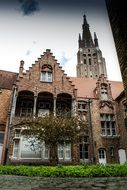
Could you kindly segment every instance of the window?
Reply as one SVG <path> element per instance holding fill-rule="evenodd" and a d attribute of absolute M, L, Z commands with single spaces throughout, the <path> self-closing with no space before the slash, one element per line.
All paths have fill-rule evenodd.
<path fill-rule="evenodd" d="M 25 100 L 21 102 L 20 115 L 22 117 L 31 117 L 33 113 L 33 102 L 28 100 L 25 101 Z"/>
<path fill-rule="evenodd" d="M 83 111 L 86 109 L 86 102 L 82 101 L 81 101 L 79 102 L 78 103 L 78 110 Z"/>
<path fill-rule="evenodd" d="M 86 64 L 86 59 L 84 59 L 84 64 Z"/>
<path fill-rule="evenodd" d="M 99 148 L 99 159 L 105 159 L 106 155 L 105 154 L 105 150 L 101 148 L 100 150 Z"/>
<path fill-rule="evenodd" d="M 0 133 L 0 144 L 4 144 L 4 132 L 2 130 Z"/>
<path fill-rule="evenodd" d="M 89 59 L 89 65 L 91 65 L 91 59 Z"/>
<path fill-rule="evenodd" d="M 102 86 L 101 84 L 101 100 L 108 100 L 108 94 L 107 89 L 107 85 L 103 84 Z"/>
<path fill-rule="evenodd" d="M 64 143 L 62 144 L 58 144 L 58 158 L 61 160 L 70 160 L 71 158 L 71 144 L 69 143 Z"/>
<path fill-rule="evenodd" d="M 81 137 L 80 140 L 80 146 L 79 144 L 80 150 L 80 160 L 82 160 L 87 161 L 89 157 L 89 153 L 88 142 L 88 138 L 86 135 L 85 137 Z"/>
<path fill-rule="evenodd" d="M 81 101 L 79 102 L 78 103 L 78 116 L 80 120 L 86 120 L 86 102 L 82 101 Z"/>
<path fill-rule="evenodd" d="M 44 143 L 40 144 L 34 137 L 28 138 L 25 137 L 27 136 L 19 135 L 18 134 L 19 138 L 14 138 L 13 155 L 14 158 L 17 159 L 48 159 L 49 157 L 49 150 L 48 146 Z M 15 133 L 15 137 L 17 137 L 17 133 Z"/>
<path fill-rule="evenodd" d="M 101 116 L 101 124 L 102 136 L 115 136 L 116 134 L 116 125 L 115 121 L 114 116 L 113 114 L 103 114 L 99 115 Z"/>
<path fill-rule="evenodd" d="M 42 68 L 41 72 L 40 81 L 45 82 L 52 82 L 52 67 L 50 65 L 46 64 L 47 65 L 43 65 Z"/>

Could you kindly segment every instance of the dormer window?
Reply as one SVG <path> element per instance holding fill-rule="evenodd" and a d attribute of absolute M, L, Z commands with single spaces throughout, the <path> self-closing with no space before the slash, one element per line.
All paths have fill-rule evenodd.
<path fill-rule="evenodd" d="M 47 65 L 43 65 L 41 71 L 40 81 L 45 82 L 52 82 L 52 67 L 50 65 L 46 64 Z"/>
<path fill-rule="evenodd" d="M 101 100 L 108 100 L 108 96 L 107 85 L 106 84 L 102 84 L 101 87 Z"/>

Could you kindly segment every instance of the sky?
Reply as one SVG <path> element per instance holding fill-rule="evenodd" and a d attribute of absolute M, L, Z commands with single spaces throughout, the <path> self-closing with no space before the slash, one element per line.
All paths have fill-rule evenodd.
<path fill-rule="evenodd" d="M 62 67 L 65 71 L 68 76 L 76 76 L 77 53 L 78 51 L 78 39 L 79 33 L 83 33 L 82 32 L 83 15 L 85 14 L 91 30 L 92 38 L 95 31 L 99 41 L 99 47 L 102 52 L 102 54 L 106 61 L 107 71 L 109 80 L 122 81 L 115 47 L 111 29 L 104 0 L 46 0 L 0 0 L 0 66 L 0 70 L 5 70 L 14 72 L 18 72 L 19 68 L 20 61 L 24 59 L 25 65 L 25 70 L 29 69 L 35 62 L 47 49 L 51 49 L 51 51 Z"/>

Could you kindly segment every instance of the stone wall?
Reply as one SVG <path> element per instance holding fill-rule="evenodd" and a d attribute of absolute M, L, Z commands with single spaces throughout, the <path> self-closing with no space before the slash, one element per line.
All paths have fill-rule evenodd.
<path fill-rule="evenodd" d="M 111 177 L 91 178 L 49 178 L 35 177 L 15 176 L 0 176 L 0 189 L 3 190 L 12 190 L 10 189 L 17 190 L 61 190 L 86 190 L 84 189 L 91 190 L 126 190 L 127 188 L 127 177 Z"/>

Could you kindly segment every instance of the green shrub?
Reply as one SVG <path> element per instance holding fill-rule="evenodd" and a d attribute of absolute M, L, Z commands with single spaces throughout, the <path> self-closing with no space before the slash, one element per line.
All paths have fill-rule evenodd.
<path fill-rule="evenodd" d="M 110 176 L 114 177 L 118 176 L 122 177 L 127 176 L 127 164 L 119 165 L 121 164 L 112 164 L 110 165 L 84 165 L 66 166 L 62 165 L 54 166 L 23 166 L 25 165 L 16 166 L 12 165 L 0 166 L 0 175 L 11 175 L 30 176 L 49 177 L 110 177 Z"/>

